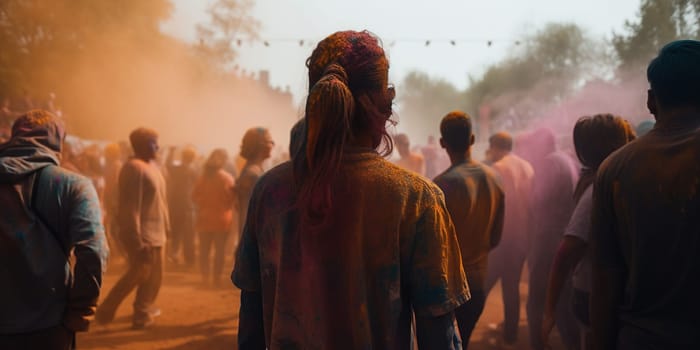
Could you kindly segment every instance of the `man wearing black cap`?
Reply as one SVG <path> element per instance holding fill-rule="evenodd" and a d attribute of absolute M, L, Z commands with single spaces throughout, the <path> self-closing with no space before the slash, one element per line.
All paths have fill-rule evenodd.
<path fill-rule="evenodd" d="M 683 40 L 667 44 L 647 68 L 647 77 L 649 82 L 648 105 L 657 122 L 650 132 L 611 155 L 601 167 L 595 184 L 591 239 L 593 258 L 593 282 L 591 294 L 591 325 L 596 349 L 700 349 L 700 114 L 700 41 Z"/>

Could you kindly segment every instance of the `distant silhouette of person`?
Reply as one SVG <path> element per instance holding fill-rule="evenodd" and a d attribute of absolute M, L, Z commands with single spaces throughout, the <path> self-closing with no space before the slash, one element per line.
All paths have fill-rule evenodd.
<path fill-rule="evenodd" d="M 240 155 L 246 161 L 236 182 L 235 191 L 239 216 L 239 235 L 242 230 L 247 214 L 250 199 L 255 185 L 264 172 L 263 166 L 263 162 L 271 157 L 271 153 L 275 143 L 272 139 L 271 135 L 267 129 L 259 127 L 250 129 L 244 135 L 241 146 Z"/>
<path fill-rule="evenodd" d="M 162 283 L 164 250 L 167 235 L 170 228 L 165 180 L 156 161 L 158 149 L 158 134 L 151 129 L 139 128 L 130 133 L 130 141 L 135 155 L 123 165 L 119 177 L 119 201 L 118 216 L 120 233 L 119 238 L 123 245 L 128 257 L 128 269 L 115 285 L 99 307 L 96 316 L 97 322 L 108 323 L 112 321 L 121 302 L 136 288 L 136 297 L 133 305 L 134 311 L 132 322 L 132 328 L 141 329 L 152 325 L 160 312 L 154 305 Z"/>
<path fill-rule="evenodd" d="M 377 38 L 368 32 L 345 31 L 333 34 L 320 42 L 307 61 L 310 88 L 306 106 L 303 152 L 265 174 L 255 186 L 232 279 L 241 290 L 241 304 L 238 340 L 240 349 L 287 348 L 314 349 L 410 349 L 411 321 L 415 312 L 419 346 L 423 349 L 453 349 L 454 325 L 453 311 L 470 297 L 461 262 L 457 238 L 439 188 L 424 178 L 390 163 L 381 156 L 391 153 L 391 141 L 386 129 L 395 92 L 388 85 L 388 62 Z M 375 150 L 383 144 L 388 147 L 381 155 Z"/>
<path fill-rule="evenodd" d="M 108 240 L 112 254 L 111 262 L 116 257 L 124 257 L 125 253 L 119 239 L 119 229 L 117 217 L 119 202 L 119 186 L 118 181 L 120 172 L 123 164 L 121 150 L 118 144 L 113 143 L 106 146 L 104 153 L 105 157 L 103 206 L 105 213 L 105 217 L 104 221 Z"/>
<path fill-rule="evenodd" d="M 577 156 L 583 167 L 574 194 L 576 207 L 565 230 L 552 263 L 546 295 L 541 332 L 541 345 L 547 348 L 549 336 L 557 318 L 557 309 L 563 305 L 573 310 L 581 326 L 581 349 L 592 349 L 589 338 L 590 321 L 589 316 L 589 302 L 591 279 L 591 264 L 588 246 L 590 240 L 593 182 L 597 171 L 603 161 L 613 152 L 634 139 L 634 134 L 629 125 L 624 119 L 608 114 L 580 118 L 573 129 L 573 140 Z M 573 272 L 573 295 L 568 299 L 562 293 Z"/>
<path fill-rule="evenodd" d="M 530 216 L 529 212 L 534 172 L 531 165 L 526 161 L 512 153 L 513 145 L 513 139 L 511 135 L 505 132 L 499 132 L 489 138 L 489 154 L 493 162 L 492 167 L 500 177 L 505 195 L 505 214 L 503 231 L 500 243 L 490 254 L 485 290 L 487 296 L 494 284 L 500 280 L 504 307 L 504 329 L 503 340 L 506 345 L 512 345 L 517 341 L 518 327 L 520 311 L 520 296 L 519 287 L 521 275 L 527 252 L 527 239 Z"/>
<path fill-rule="evenodd" d="M 423 156 L 410 150 L 410 142 L 408 136 L 405 134 L 399 134 L 394 137 L 394 143 L 399 153 L 400 157 L 396 164 L 406 169 L 425 176 L 425 162 Z"/>
<path fill-rule="evenodd" d="M 184 148 L 181 152 L 179 165 L 175 163 L 174 158 L 175 148 L 171 147 L 168 152 L 166 163 L 167 174 L 168 204 L 170 214 L 172 230 L 170 240 L 170 248 L 168 252 L 169 259 L 174 263 L 179 263 L 180 259 L 179 255 L 181 250 L 183 256 L 185 265 L 192 267 L 195 261 L 195 244 L 194 211 L 191 195 L 198 176 L 193 164 L 197 156 L 196 151 L 189 147 Z"/>
<path fill-rule="evenodd" d="M 541 128 L 524 136 L 518 144 L 520 155 L 532 165 L 534 172 L 532 191 L 530 198 L 531 225 L 528 238 L 529 250 L 527 260 L 529 276 L 528 287 L 528 295 L 526 307 L 531 346 L 533 350 L 544 350 L 544 345 L 541 341 L 541 327 L 544 310 L 546 287 L 551 266 L 557 247 L 575 207 L 573 195 L 577 179 L 576 167 L 571 157 L 563 151 L 557 150 L 556 137 L 553 131 L 547 128 Z M 572 291 L 570 278 L 562 289 L 563 300 L 557 309 L 556 324 L 563 341 L 567 348 L 576 348 L 580 342 L 578 325 L 569 305 L 566 301 L 570 300 Z"/>
<path fill-rule="evenodd" d="M 600 167 L 593 189 L 593 205 L 591 239 L 593 267 L 591 297 L 591 322 L 595 349 L 645 350 L 650 349 L 700 349 L 700 231 L 700 194 L 698 177 L 700 173 L 700 41 L 682 40 L 665 45 L 647 67 L 647 76 L 650 86 L 647 105 L 657 122 L 653 130 L 611 155 Z"/>
<path fill-rule="evenodd" d="M 428 137 L 428 141 L 427 145 L 421 148 L 421 152 L 425 160 L 425 170 L 424 175 L 429 178 L 433 178 L 437 175 L 448 166 L 442 167 L 441 157 L 442 151 L 437 144 L 435 137 L 431 135 Z"/>
<path fill-rule="evenodd" d="M 440 143 L 446 150 L 452 162 L 452 166 L 435 178 L 434 182 L 443 190 L 447 207 L 455 226 L 462 256 L 462 264 L 467 276 L 472 298 L 455 311 L 464 349 L 468 348 L 471 334 L 484 308 L 486 298 L 485 283 L 488 265 L 488 256 L 490 251 L 497 246 L 500 241 L 504 222 L 505 204 L 504 193 L 497 175 L 492 169 L 476 161 L 471 158 L 471 148 L 475 140 L 472 130 L 471 118 L 462 111 L 454 111 L 443 117 L 440 126 L 441 136 Z"/>
<path fill-rule="evenodd" d="M 233 194 L 234 178 L 222 169 L 228 158 L 227 152 L 222 149 L 216 149 L 211 153 L 204 166 L 204 170 L 197 181 L 192 194 L 193 200 L 197 207 L 197 215 L 196 226 L 199 237 L 199 260 L 202 279 L 205 284 L 211 283 L 218 286 L 221 281 L 221 276 L 225 259 L 225 254 L 226 241 L 230 235 L 234 212 L 233 207 L 234 198 Z M 213 270 L 211 260 L 211 249 L 214 249 Z"/>

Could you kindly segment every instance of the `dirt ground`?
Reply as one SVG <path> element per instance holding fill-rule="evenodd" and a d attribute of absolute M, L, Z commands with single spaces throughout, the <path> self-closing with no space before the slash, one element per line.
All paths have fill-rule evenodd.
<path fill-rule="evenodd" d="M 168 266 L 157 305 L 163 313 L 151 328 L 143 330 L 131 330 L 131 305 L 133 301 L 133 293 L 120 307 L 114 322 L 107 325 L 92 324 L 90 332 L 79 334 L 77 341 L 78 349 L 105 350 L 112 349 L 135 350 L 200 350 L 237 349 L 237 336 L 239 300 L 240 292 L 234 286 L 227 283 L 219 288 L 209 287 L 202 284 L 196 271 Z M 485 310 L 474 332 L 470 350 L 490 350 L 505 349 L 499 345 L 500 329 L 496 325 L 501 323 L 503 315 L 500 291 L 500 285 L 497 285 L 488 298 Z M 525 312 L 526 284 L 521 284 L 522 306 L 518 345 L 506 349 L 528 349 L 528 338 Z M 117 268 L 113 267 L 108 270 L 104 283 L 103 296 L 109 291 L 122 272 Z M 553 349 L 563 349 L 555 330 L 553 334 Z M 227 261 L 227 266 L 231 266 L 233 262 Z"/>

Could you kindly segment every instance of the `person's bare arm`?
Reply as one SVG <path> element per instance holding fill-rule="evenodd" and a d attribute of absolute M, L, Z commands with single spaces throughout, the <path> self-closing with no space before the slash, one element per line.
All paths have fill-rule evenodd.
<path fill-rule="evenodd" d="M 170 175 L 175 167 L 174 160 L 175 151 L 176 147 L 172 146 L 168 148 L 168 152 L 165 163 L 168 174 L 166 175 Z"/>
<path fill-rule="evenodd" d="M 585 254 L 588 244 L 579 238 L 572 236 L 564 236 L 560 244 L 552 265 L 547 288 L 542 329 L 542 338 L 544 344 L 548 343 L 549 336 L 554 325 L 555 315 L 556 310 L 563 287 L 567 279 L 575 267 L 581 260 Z"/>
<path fill-rule="evenodd" d="M 132 164 L 127 163 L 122 169 L 119 176 L 119 197 L 119 211 L 120 239 L 130 255 L 138 252 L 143 248 L 143 243 L 141 239 L 141 218 L 143 189 L 143 171 Z"/>
<path fill-rule="evenodd" d="M 505 211 L 505 195 L 499 187 L 498 192 L 498 196 L 495 216 L 494 223 L 490 237 L 490 249 L 492 250 L 497 247 L 501 240 L 504 225 Z"/>

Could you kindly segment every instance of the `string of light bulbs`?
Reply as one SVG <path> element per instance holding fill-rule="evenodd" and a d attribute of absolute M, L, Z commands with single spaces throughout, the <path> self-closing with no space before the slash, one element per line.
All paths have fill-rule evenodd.
<path fill-rule="evenodd" d="M 427 47 L 437 45 L 445 44 L 453 46 L 466 45 L 483 45 L 491 47 L 497 44 L 509 44 L 517 46 L 521 45 L 521 41 L 517 40 L 499 39 L 501 40 L 487 39 L 451 39 L 439 38 L 435 39 L 415 38 L 400 38 L 396 39 L 382 40 L 386 46 L 393 47 L 399 44 L 418 44 Z M 247 39 L 235 39 L 233 42 L 236 46 L 241 47 L 245 45 L 252 46 L 261 45 L 265 47 L 269 47 L 278 44 L 297 45 L 301 47 L 308 46 L 314 46 L 319 40 L 292 38 L 270 38 L 266 39 L 259 39 L 255 40 Z"/>

